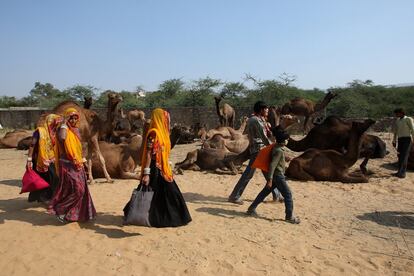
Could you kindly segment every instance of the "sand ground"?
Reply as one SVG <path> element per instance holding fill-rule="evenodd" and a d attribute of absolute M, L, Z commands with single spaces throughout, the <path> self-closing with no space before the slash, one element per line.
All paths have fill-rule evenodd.
<path fill-rule="evenodd" d="M 122 210 L 137 182 L 133 180 L 117 180 L 113 183 L 98 183 L 89 186 L 98 214 L 96 221 L 83 224 L 74 223 L 63 225 L 45 212 L 44 205 L 27 202 L 27 194 L 19 195 L 21 180 L 24 170 L 26 152 L 9 149 L 0 149 L 0 275 L 162 275 L 167 274 L 184 275 L 392 275 L 414 275 L 414 173 L 410 172 L 405 180 L 389 176 L 395 170 L 390 164 L 396 160 L 395 150 L 390 148 L 390 154 L 382 160 L 373 160 L 368 164 L 372 174 L 368 184 L 353 184 L 288 181 L 294 195 L 295 212 L 302 220 L 301 225 L 292 225 L 284 222 L 284 207 L 282 203 L 266 202 L 258 207 L 259 217 L 247 217 L 245 212 L 249 204 L 263 187 L 264 181 L 261 173 L 256 173 L 243 195 L 246 202 L 241 206 L 228 203 L 226 198 L 240 176 L 188 171 L 176 176 L 176 180 L 187 202 L 193 221 L 186 227 L 159 229 L 122 225 Z M 172 162 L 182 161 L 188 151 L 197 147 L 196 143 L 187 145 L 178 145 L 172 152 Z M 382 134 L 389 144 L 390 135 Z"/>

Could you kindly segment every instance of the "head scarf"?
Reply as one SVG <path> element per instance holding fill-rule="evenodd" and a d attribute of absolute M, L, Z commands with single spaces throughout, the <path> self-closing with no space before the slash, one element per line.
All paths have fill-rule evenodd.
<path fill-rule="evenodd" d="M 59 115 L 53 114 L 49 114 L 37 128 L 39 136 L 38 145 L 38 151 L 36 165 L 36 170 L 40 172 L 44 172 L 48 171 L 49 165 L 55 161 L 55 148 L 54 150 L 56 139 L 56 130 L 59 125 L 63 122 L 63 118 Z"/>
<path fill-rule="evenodd" d="M 171 147 L 170 139 L 169 135 L 170 121 L 169 113 L 160 108 L 158 108 L 152 111 L 151 117 L 151 121 L 148 132 L 146 135 L 143 146 L 143 151 L 142 160 L 141 164 L 146 164 L 148 151 L 147 144 L 148 138 L 155 135 L 153 146 L 153 152 L 155 155 L 156 166 L 159 168 L 164 179 L 169 182 L 173 181 L 172 169 L 169 163 L 169 158 Z M 142 167 L 142 176 L 143 174 L 143 166 Z"/>
<path fill-rule="evenodd" d="M 64 142 L 64 146 L 67 158 L 72 161 L 76 168 L 81 168 L 83 164 L 81 139 L 78 131 L 69 124 L 67 124 L 67 133 L 66 138 Z M 74 108 L 69 108 L 65 110 L 64 114 L 66 121 L 72 116 L 77 116 L 80 118 L 79 112 Z"/>

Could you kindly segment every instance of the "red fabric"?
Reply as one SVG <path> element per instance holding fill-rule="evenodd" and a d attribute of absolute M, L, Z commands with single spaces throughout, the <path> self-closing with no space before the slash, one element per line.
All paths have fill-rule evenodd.
<path fill-rule="evenodd" d="M 31 192 L 41 190 L 45 188 L 49 187 L 49 184 L 42 178 L 33 170 L 31 169 L 27 169 L 22 179 L 22 188 L 20 194 L 28 192 Z"/>
<path fill-rule="evenodd" d="M 273 148 L 275 144 L 271 144 L 261 149 L 258 154 L 256 158 L 251 167 L 254 168 L 260 169 L 265 172 L 267 172 L 269 171 L 269 167 L 271 160 L 271 153 Z"/>

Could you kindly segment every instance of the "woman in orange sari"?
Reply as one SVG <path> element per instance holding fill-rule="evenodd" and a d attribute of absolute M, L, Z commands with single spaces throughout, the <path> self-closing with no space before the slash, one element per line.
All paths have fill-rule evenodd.
<path fill-rule="evenodd" d="M 170 126 L 170 120 L 169 113 L 157 107 L 151 114 L 151 122 L 143 144 L 142 169 L 141 176 L 142 174 L 141 184 L 153 188 L 154 194 L 149 212 L 149 220 L 152 227 L 175 227 L 185 225 L 192 220 L 184 199 L 173 177 L 172 170 L 169 160 L 171 145 L 169 136 Z"/>
<path fill-rule="evenodd" d="M 49 212 L 56 215 L 59 221 L 64 222 L 69 222 L 78 221 L 83 222 L 95 218 L 96 212 L 87 185 L 87 179 L 83 164 L 86 160 L 82 156 L 82 148 L 79 130 L 77 127 L 80 116 L 78 112 L 75 108 L 68 108 L 65 112 L 65 118 L 66 122 L 61 125 L 58 131 L 58 142 L 55 150 L 60 180 L 59 184 L 51 201 L 49 208 Z"/>

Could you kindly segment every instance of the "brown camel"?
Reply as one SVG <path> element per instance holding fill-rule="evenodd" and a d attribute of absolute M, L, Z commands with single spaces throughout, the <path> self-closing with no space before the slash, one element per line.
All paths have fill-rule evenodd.
<path fill-rule="evenodd" d="M 204 170 L 211 170 L 219 172 L 226 172 L 230 171 L 233 175 L 238 173 L 238 167 L 240 167 L 245 160 L 244 159 L 240 159 L 238 154 L 232 153 L 225 149 L 204 148 L 206 149 L 199 149 L 189 152 L 186 157 L 183 161 L 175 164 L 175 172 L 182 173 L 182 170 L 193 170 L 197 171 Z"/>
<path fill-rule="evenodd" d="M 172 148 L 177 144 L 186 144 L 194 142 L 195 137 L 196 137 L 192 131 L 186 127 L 176 124 L 178 125 L 174 125 L 170 131 L 170 135 L 171 147 Z"/>
<path fill-rule="evenodd" d="M 313 101 L 298 97 L 291 100 L 287 103 L 282 106 L 281 111 L 282 114 L 290 114 L 298 116 L 305 116 L 303 131 L 307 133 L 309 129 L 308 123 L 310 118 L 315 114 L 323 110 L 328 105 L 331 100 L 337 96 L 337 93 L 330 92 L 325 95 L 324 99 L 320 102 L 315 104 Z"/>
<path fill-rule="evenodd" d="M 84 95 L 84 106 L 82 106 L 86 109 L 90 109 L 91 106 L 93 102 L 93 98 L 91 97 L 85 97 Z"/>
<path fill-rule="evenodd" d="M 85 109 L 79 106 L 76 102 L 72 101 L 65 101 L 56 106 L 53 110 L 53 113 L 63 115 L 66 109 L 71 107 L 76 109 L 80 114 L 80 119 L 79 128 L 82 140 L 82 142 L 87 143 L 88 176 L 90 181 L 93 184 L 92 167 L 92 162 L 91 157 L 94 152 L 99 158 L 102 169 L 106 178 L 108 182 L 113 182 L 109 174 L 106 169 L 105 160 L 101 152 L 98 141 L 99 134 L 102 128 L 104 123 L 99 117 L 97 113 L 91 110 Z"/>
<path fill-rule="evenodd" d="M 293 125 L 297 123 L 299 123 L 299 119 L 295 116 L 289 115 L 291 114 L 286 114 L 282 115 L 280 109 L 275 107 L 276 106 L 270 106 L 267 120 L 270 124 L 272 128 L 275 127 L 279 126 L 283 129 L 286 130 Z"/>
<path fill-rule="evenodd" d="M 329 116 L 320 124 L 315 126 L 302 140 L 298 141 L 290 138 L 287 145 L 289 149 L 297 152 L 304 151 L 311 148 L 315 148 L 325 150 L 332 149 L 342 153 L 345 152 L 349 137 L 349 133 L 352 127 L 352 122 L 346 122 L 335 116 Z M 387 154 L 385 142 L 376 136 L 368 134 L 363 134 L 360 152 L 360 157 L 365 157 L 364 161 L 360 165 L 361 170 L 365 175 L 367 172 L 366 166 L 370 158 L 382 158 Z"/>
<path fill-rule="evenodd" d="M 118 115 L 119 111 L 118 112 L 118 107 L 119 103 L 123 100 L 121 95 L 117 93 L 113 92 L 109 92 L 107 95 L 108 99 L 107 106 L 107 116 L 106 120 L 101 126 L 99 132 L 99 140 L 104 140 L 109 142 L 113 133 Z"/>
<path fill-rule="evenodd" d="M 115 144 L 110 143 L 103 141 L 99 141 L 99 146 L 103 154 L 106 163 L 106 167 L 109 173 L 113 178 L 124 179 L 140 179 L 140 176 L 134 172 L 137 166 L 141 163 L 142 136 L 135 134 L 130 139 L 129 143 Z M 104 177 L 105 175 L 100 164 L 99 158 L 93 153 L 92 160 L 92 172 L 95 177 Z"/>
<path fill-rule="evenodd" d="M 4 137 L 0 139 L 0 148 L 16 148 L 18 145 L 19 141 L 28 137 L 31 137 L 33 133 L 34 132 L 30 130 L 19 129 L 9 132 L 7 132 Z"/>
<path fill-rule="evenodd" d="M 126 114 L 124 112 L 123 108 L 120 108 L 119 111 L 118 115 L 115 120 L 115 125 L 114 130 L 117 131 L 125 131 L 130 132 L 131 130 L 131 125 L 128 119 Z"/>
<path fill-rule="evenodd" d="M 133 109 L 128 112 L 127 116 L 131 126 L 131 131 L 134 132 L 138 133 L 142 133 L 146 120 L 145 119 L 145 115 L 144 111 L 136 109 Z"/>
<path fill-rule="evenodd" d="M 215 96 L 216 111 L 219 118 L 220 126 L 228 126 L 234 128 L 235 124 L 235 110 L 229 104 L 225 103 L 224 103 L 222 107 L 219 106 L 220 102 L 223 98 L 220 96 Z"/>
<path fill-rule="evenodd" d="M 367 119 L 362 123 L 353 121 L 349 136 L 348 149 L 346 153 L 344 154 L 334 150 L 322 150 L 313 148 L 306 151 L 301 155 L 293 159 L 290 163 L 286 173 L 287 177 L 305 181 L 337 181 L 345 183 L 365 183 L 369 181 L 365 175 L 350 175 L 348 171 L 350 167 L 354 165 L 359 156 L 360 144 L 362 142 L 361 137 L 363 134 L 375 121 Z"/>

